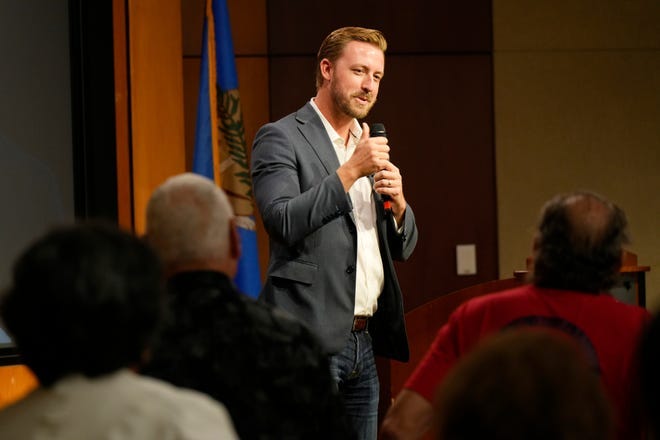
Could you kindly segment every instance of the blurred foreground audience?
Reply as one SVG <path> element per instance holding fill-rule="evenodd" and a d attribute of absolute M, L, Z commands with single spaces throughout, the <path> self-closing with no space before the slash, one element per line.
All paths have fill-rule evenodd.
<path fill-rule="evenodd" d="M 649 432 L 648 440 L 655 440 L 660 439 L 660 315 L 656 314 L 641 340 L 640 347 L 640 371 L 639 378 L 641 402 L 643 417 Z"/>
<path fill-rule="evenodd" d="M 546 331 L 528 330 L 509 330 L 487 338 L 457 363 L 445 378 L 436 395 L 437 438 L 444 440 L 463 440 L 480 439 L 503 440 L 607 440 L 613 437 L 613 426 L 610 406 L 597 376 L 587 363 L 579 347 L 567 337 Z"/>
<path fill-rule="evenodd" d="M 41 386 L 24 398 L 0 412 L 0 438 L 66 440 L 91 439 L 136 440 L 237 438 L 224 407 L 201 393 L 175 388 L 170 384 L 136 374 L 161 317 L 163 298 L 161 264 L 149 247 L 138 239 L 109 226 L 80 225 L 52 231 L 32 245 L 18 260 L 14 268 L 12 284 L 2 303 L 2 318 L 17 344 L 24 361 L 39 379 Z"/>

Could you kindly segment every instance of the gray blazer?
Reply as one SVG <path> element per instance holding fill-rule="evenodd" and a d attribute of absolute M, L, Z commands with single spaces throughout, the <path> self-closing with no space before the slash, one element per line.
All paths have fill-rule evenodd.
<path fill-rule="evenodd" d="M 352 325 L 355 299 L 357 236 L 350 197 L 344 190 L 336 172 L 339 162 L 321 120 L 308 102 L 299 111 L 260 128 L 254 140 L 251 163 L 254 196 L 270 241 L 270 258 L 266 281 L 259 299 L 283 308 L 304 322 L 317 334 L 328 353 L 337 353 L 344 347 Z M 375 191 L 378 235 L 385 277 L 383 290 L 379 298 L 377 311 L 368 324 L 376 354 L 403 361 L 410 359 L 405 326 L 401 292 L 392 260 L 405 260 L 410 256 L 417 242 L 417 230 L 412 209 L 407 206 L 402 234 L 396 234 L 393 221 L 383 208 L 381 197 Z"/>

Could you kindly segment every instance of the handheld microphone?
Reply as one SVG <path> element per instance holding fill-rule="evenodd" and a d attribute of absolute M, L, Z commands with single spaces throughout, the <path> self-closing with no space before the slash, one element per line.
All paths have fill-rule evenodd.
<path fill-rule="evenodd" d="M 380 123 L 372 123 L 370 126 L 370 137 L 387 137 L 387 136 L 384 124 Z M 386 211 L 391 211 L 391 197 L 388 195 L 381 195 L 383 202 L 383 206 Z"/>
<path fill-rule="evenodd" d="M 384 124 L 380 123 L 372 123 L 370 126 L 370 137 L 387 137 L 387 136 Z"/>

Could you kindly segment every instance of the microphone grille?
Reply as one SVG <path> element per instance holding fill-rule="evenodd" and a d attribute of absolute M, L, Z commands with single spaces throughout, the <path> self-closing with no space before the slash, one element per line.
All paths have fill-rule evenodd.
<path fill-rule="evenodd" d="M 386 132 L 385 127 L 383 123 L 372 123 L 370 126 L 370 137 L 381 137 L 379 136 L 386 137 Z"/>

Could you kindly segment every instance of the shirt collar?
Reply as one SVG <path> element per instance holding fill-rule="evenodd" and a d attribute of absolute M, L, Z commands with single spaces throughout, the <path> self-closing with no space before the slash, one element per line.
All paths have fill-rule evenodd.
<path fill-rule="evenodd" d="M 312 107 L 319 116 L 326 131 L 329 137 L 334 144 L 340 139 L 343 146 L 345 140 L 339 135 L 321 112 L 317 106 L 315 102 L 314 98 L 310 98 L 310 103 Z M 354 117 L 352 127 L 348 130 L 356 142 L 361 137 L 362 133 L 362 128 L 358 122 Z"/>

